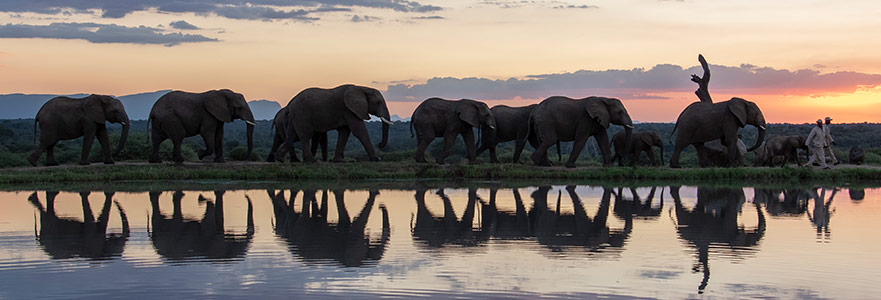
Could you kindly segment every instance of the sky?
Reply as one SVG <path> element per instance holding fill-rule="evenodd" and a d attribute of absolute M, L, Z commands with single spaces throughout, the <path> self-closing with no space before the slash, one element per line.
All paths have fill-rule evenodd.
<path fill-rule="evenodd" d="M 573 97 L 604 96 L 621 98 L 633 119 L 644 122 L 673 122 L 684 107 L 696 100 L 690 74 L 702 74 L 696 56 L 703 53 L 713 71 L 709 89 L 716 102 L 738 96 L 758 103 L 769 122 L 808 123 L 829 115 L 838 122 L 881 122 L 881 19 L 877 16 L 881 3 L 870 0 L 817 1 L 601 0 L 590 1 L 280 0 L 157 0 L 135 1 L 101 0 L 0 0 L 0 94 L 18 93 L 45 94 L 99 93 L 117 96 L 168 89 L 194 91 L 227 88 L 244 94 L 248 100 L 268 99 L 285 105 L 297 92 L 310 87 L 332 87 L 349 83 L 374 87 L 383 92 L 392 113 L 407 118 L 421 101 L 433 97 L 477 99 L 492 105 L 526 105 L 556 95 Z"/>

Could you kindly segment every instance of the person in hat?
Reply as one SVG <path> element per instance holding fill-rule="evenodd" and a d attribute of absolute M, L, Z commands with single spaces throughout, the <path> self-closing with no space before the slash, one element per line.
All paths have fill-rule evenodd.
<path fill-rule="evenodd" d="M 825 152 L 824 148 L 826 145 L 826 135 L 823 124 L 823 120 L 819 119 L 816 122 L 817 126 L 812 129 L 810 133 L 805 142 L 806 146 L 810 147 L 811 151 L 811 156 L 807 163 L 808 167 L 817 160 L 824 169 L 829 169 L 829 167 L 826 163 L 825 156 L 824 152 Z"/>
<path fill-rule="evenodd" d="M 829 158 L 830 156 L 834 165 L 838 165 L 840 162 L 835 155 L 832 147 L 834 140 L 830 134 L 830 127 L 832 119 L 828 115 L 825 119 L 825 123 L 823 127 L 826 140 L 826 144 L 824 148 L 824 155 L 828 152 Z"/>

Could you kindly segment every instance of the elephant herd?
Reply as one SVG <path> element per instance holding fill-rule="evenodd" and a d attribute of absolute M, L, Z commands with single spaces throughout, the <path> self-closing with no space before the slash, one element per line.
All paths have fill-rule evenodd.
<path fill-rule="evenodd" d="M 573 142 L 572 151 L 564 165 L 573 168 L 589 137 L 595 137 L 605 167 L 613 163 L 634 165 L 640 153 L 646 152 L 654 165 L 653 147 L 661 147 L 660 160 L 663 164 L 663 144 L 657 132 L 633 132 L 633 122 L 622 101 L 614 98 L 592 96 L 578 99 L 554 96 L 532 105 L 520 107 L 500 105 L 491 108 L 482 102 L 468 99 L 454 100 L 431 98 L 424 101 L 413 112 L 410 124 L 411 137 L 416 137 L 415 161 L 424 164 L 426 147 L 438 136 L 444 139 L 443 152 L 434 160 L 441 165 L 451 153 L 456 139 L 461 136 L 466 146 L 468 162 L 475 163 L 478 155 L 489 150 L 490 161 L 498 163 L 496 148 L 499 143 L 515 141 L 514 162 L 518 162 L 527 141 L 534 149 L 529 159 L 537 166 L 550 166 L 547 151 L 555 144 L 559 156 L 561 142 Z M 381 160 L 370 140 L 365 122 L 374 116 L 383 122 L 381 142 L 377 146 L 383 149 L 389 142 L 390 113 L 383 95 L 375 88 L 353 85 L 343 85 L 331 89 L 311 88 L 303 90 L 276 114 L 272 123 L 275 133 L 267 161 L 282 161 L 289 153 L 291 161 L 298 161 L 294 144 L 299 141 L 304 162 L 313 162 L 320 146 L 323 161 L 328 159 L 328 132 L 334 130 L 339 134 L 332 161 L 343 161 L 347 141 L 350 134 L 359 140 L 371 161 Z M 160 163 L 159 145 L 168 138 L 173 144 L 172 161 L 182 164 L 181 143 L 184 138 L 199 135 L 205 143 L 205 149 L 198 152 L 199 160 L 214 154 L 214 162 L 224 162 L 222 142 L 224 134 L 223 125 L 239 118 L 247 124 L 247 156 L 252 152 L 255 119 L 243 95 L 226 89 L 195 93 L 174 91 L 161 96 L 154 104 L 147 121 L 152 150 L 149 163 Z M 80 164 L 89 164 L 88 157 L 92 141 L 97 136 L 104 154 L 104 163 L 113 164 L 113 158 L 125 145 L 130 122 L 120 100 L 109 96 L 92 95 L 79 99 L 56 97 L 42 106 L 35 119 L 35 134 L 39 126 L 39 146 L 27 160 L 35 166 L 43 151 L 47 153 L 46 165 L 57 165 L 53 153 L 54 146 L 60 140 L 84 137 Z M 701 166 L 709 166 L 710 143 L 718 143 L 724 158 L 723 165 L 733 166 L 738 159 L 739 147 L 738 130 L 746 125 L 756 126 L 759 131 L 757 143 L 747 151 L 751 151 L 762 145 L 766 124 L 762 112 L 755 103 L 739 98 L 716 103 L 702 101 L 691 104 L 681 113 L 675 125 L 676 138 L 670 164 L 674 168 L 680 167 L 679 156 L 684 147 L 695 146 Z M 123 130 L 115 154 L 111 155 L 105 122 L 123 124 Z M 607 132 L 610 125 L 620 125 L 625 129 L 610 139 Z"/>

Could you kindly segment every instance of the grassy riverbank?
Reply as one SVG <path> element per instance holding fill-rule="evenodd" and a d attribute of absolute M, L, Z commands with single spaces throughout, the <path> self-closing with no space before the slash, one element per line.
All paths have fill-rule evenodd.
<path fill-rule="evenodd" d="M 57 182 L 101 182 L 143 180 L 222 180 L 255 181 L 333 180 L 390 179 L 452 179 L 456 178 L 475 179 L 562 179 L 605 180 L 639 180 L 736 181 L 758 183 L 769 181 L 777 182 L 806 181 L 854 181 L 881 180 L 881 168 L 873 167 L 839 166 L 831 170 L 822 170 L 810 168 L 723 168 L 681 169 L 638 167 L 640 168 L 618 167 L 607 168 L 585 167 L 570 169 L 559 167 L 540 167 L 518 164 L 438 165 L 407 162 L 353 163 L 319 163 L 310 164 L 238 163 L 215 164 L 211 163 L 189 163 L 184 165 L 131 163 L 111 165 L 72 166 L 3 169 L 0 173 L 0 184 L 46 183 Z"/>

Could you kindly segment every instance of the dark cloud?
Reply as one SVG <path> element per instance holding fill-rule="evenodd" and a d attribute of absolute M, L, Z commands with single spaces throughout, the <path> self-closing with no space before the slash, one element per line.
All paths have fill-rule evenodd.
<path fill-rule="evenodd" d="M 175 29 L 184 30 L 196 30 L 200 29 L 200 28 L 187 22 L 184 20 L 178 20 L 180 21 L 175 21 L 170 23 L 169 26 Z"/>
<path fill-rule="evenodd" d="M 530 99 L 539 99 L 554 95 L 565 95 L 575 97 L 598 95 L 616 97 L 623 99 L 664 99 L 652 94 L 664 92 L 690 92 L 697 88 L 690 80 L 690 74 L 702 74 L 701 68 L 697 66 L 686 69 L 678 65 L 662 64 L 647 70 L 643 69 L 594 71 L 584 70 L 568 73 L 531 75 L 523 78 L 495 79 L 479 78 L 433 78 L 422 84 L 390 84 L 384 96 L 390 101 L 421 101 L 430 97 L 459 98 L 471 98 L 485 100 L 499 100 L 519 98 Z M 871 74 L 852 72 L 821 73 L 815 70 L 806 69 L 793 71 L 744 64 L 738 67 L 711 65 L 712 75 L 710 91 L 740 94 L 810 95 L 830 93 L 848 93 L 864 87 L 881 85 L 881 74 Z"/>
<path fill-rule="evenodd" d="M 355 15 L 351 18 L 351 22 L 371 22 L 380 20 L 380 18 L 370 16 L 366 15 L 361 16 L 357 15 Z"/>
<path fill-rule="evenodd" d="M 215 42 L 219 39 L 194 34 L 166 33 L 161 29 L 142 26 L 138 27 L 129 27 L 112 24 L 82 23 L 53 23 L 49 25 L 35 25 L 13 24 L 0 25 L 0 38 L 35 38 L 58 39 L 80 39 L 95 43 L 118 43 L 141 44 L 159 44 L 169 46 L 174 46 L 182 43 L 205 42 Z"/>
<path fill-rule="evenodd" d="M 444 17 L 440 16 L 421 16 L 417 17 L 413 17 L 412 19 L 421 20 L 440 20 L 445 19 Z"/>
<path fill-rule="evenodd" d="M 27 12 L 45 14 L 59 14 L 72 11 L 82 13 L 87 13 L 98 10 L 103 18 L 120 18 L 134 12 L 155 9 L 160 12 L 210 14 L 235 19 L 261 20 L 286 19 L 304 21 L 318 20 L 309 14 L 314 13 L 348 11 L 350 7 L 363 7 L 387 9 L 403 12 L 413 12 L 420 13 L 440 11 L 441 7 L 402 0 L 252 0 L 248 1 L 234 0 L 221 0 L 217 1 L 199 0 L 155 0 L 135 1 L 100 0 L 0 0 L 0 12 L 18 13 Z M 278 7 L 318 7 L 313 9 L 282 10 Z"/>

